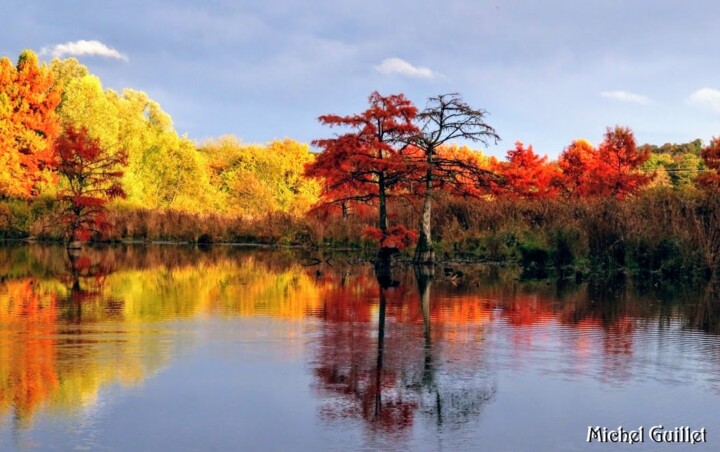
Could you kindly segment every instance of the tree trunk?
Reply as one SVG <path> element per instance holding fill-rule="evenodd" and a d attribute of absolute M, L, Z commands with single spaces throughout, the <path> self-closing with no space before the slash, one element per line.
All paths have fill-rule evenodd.
<path fill-rule="evenodd" d="M 395 248 L 389 248 L 384 246 L 387 235 L 388 228 L 387 209 L 386 203 L 387 201 L 385 179 L 385 174 L 380 171 L 378 180 L 379 194 L 379 219 L 378 226 L 381 232 L 380 246 L 378 252 L 378 263 L 383 266 L 391 266 L 391 257 L 399 251 Z"/>
<path fill-rule="evenodd" d="M 425 192 L 422 215 L 420 223 L 420 233 L 415 253 L 414 260 L 415 263 L 432 263 L 435 259 L 435 254 L 433 248 L 431 234 L 431 215 L 432 193 L 432 171 L 430 166 L 429 166 L 425 178 Z M 428 165 L 432 164 L 432 158 L 430 153 L 428 159 Z"/>
<path fill-rule="evenodd" d="M 384 172 L 380 172 L 378 179 L 379 201 L 379 217 L 378 226 L 382 234 L 382 240 L 386 239 L 388 226 L 387 219 L 386 195 L 385 176 Z"/>

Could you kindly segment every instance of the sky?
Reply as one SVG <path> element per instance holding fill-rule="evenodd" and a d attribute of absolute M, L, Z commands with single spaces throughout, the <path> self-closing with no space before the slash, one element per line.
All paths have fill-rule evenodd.
<path fill-rule="evenodd" d="M 120 91 L 125 87 L 147 92 L 173 118 L 176 129 L 198 142 L 230 133 L 251 144 L 289 137 L 304 142 L 337 134 L 316 121 L 321 114 L 352 114 L 365 110 L 370 93 L 377 90 L 383 95 L 403 93 L 421 109 L 429 96 L 458 92 L 470 106 L 488 111 L 488 120 L 503 140 L 497 145 L 474 147 L 500 157 L 518 141 L 532 145 L 535 151 L 554 158 L 577 137 L 599 143 L 608 126 L 623 125 L 634 129 L 638 143 L 684 142 L 720 136 L 720 3 L 716 0 L 440 0 L 311 0 L 307 1 L 167 0 L 116 1 L 1 0 L 0 15 L 6 18 L 0 31 L 0 55 L 16 60 L 22 49 L 34 49 L 44 59 L 75 57 L 101 79 L 105 87 Z"/>

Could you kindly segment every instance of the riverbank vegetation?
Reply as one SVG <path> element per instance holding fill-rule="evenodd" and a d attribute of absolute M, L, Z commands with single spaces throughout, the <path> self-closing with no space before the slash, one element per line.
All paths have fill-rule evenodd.
<path fill-rule="evenodd" d="M 339 131 L 312 143 L 321 153 L 313 154 L 309 145 L 288 138 L 264 144 L 248 144 L 230 135 L 199 143 L 177 133 L 169 115 L 143 92 L 125 88 L 122 92 L 103 88 L 101 81 L 73 58 L 42 64 L 32 51 L 23 51 L 15 65 L 7 57 L 0 60 L 0 238 L 63 241 L 133 241 L 230 242 L 354 248 L 375 256 L 399 255 L 421 262 L 449 259 L 520 262 L 528 276 L 541 276 L 552 270 L 568 276 L 591 270 L 633 269 L 661 278 L 710 277 L 720 268 L 720 138 L 681 144 L 637 145 L 631 129 L 619 126 L 607 128 L 603 141 L 594 145 L 583 139 L 572 141 L 553 162 L 518 141 L 501 161 L 466 144 L 496 142 L 500 137 L 488 123 L 485 110 L 467 105 L 457 93 L 432 97 L 423 111 L 402 95 L 371 94 L 367 110 L 350 116 L 324 115 L 319 120 Z"/>

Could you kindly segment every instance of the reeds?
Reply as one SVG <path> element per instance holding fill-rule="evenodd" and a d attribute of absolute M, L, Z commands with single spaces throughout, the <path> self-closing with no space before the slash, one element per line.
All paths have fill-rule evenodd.
<path fill-rule="evenodd" d="M 612 271 L 629 269 L 662 278 L 710 277 L 717 274 L 720 267 L 720 198 L 698 191 L 683 192 L 659 189 L 645 191 L 636 196 L 621 200 L 610 198 L 532 200 L 477 200 L 441 196 L 433 211 L 433 239 L 437 256 L 442 259 L 463 259 L 481 261 L 515 261 L 528 268 L 544 268 Z M 346 216 L 310 213 L 303 217 L 272 213 L 262 217 L 246 218 L 215 214 L 197 214 L 171 210 L 151 210 L 112 204 L 107 217 L 112 228 L 93 238 L 104 241 L 224 242 L 293 245 L 312 247 L 348 247 L 361 250 L 372 248 L 373 244 L 363 234 L 363 227 L 372 224 L 374 216 L 370 210 Z M 62 240 L 63 229 L 58 220 L 59 205 L 50 199 L 39 199 L 34 201 L 0 200 L 0 237 Z M 417 227 L 420 209 L 412 202 L 394 203 L 390 216 L 390 224 Z"/>

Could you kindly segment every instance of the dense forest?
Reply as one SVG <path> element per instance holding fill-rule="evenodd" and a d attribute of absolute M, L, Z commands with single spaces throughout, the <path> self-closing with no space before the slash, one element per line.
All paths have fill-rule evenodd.
<path fill-rule="evenodd" d="M 385 257 L 399 253 L 418 262 L 451 259 L 520 262 L 528 275 L 543 275 L 549 269 L 572 274 L 585 269 L 635 269 L 664 278 L 714 276 L 720 264 L 720 137 L 680 144 L 637 145 L 632 130 L 622 126 L 607 127 L 603 140 L 595 145 L 581 138 L 570 142 L 554 162 L 535 152 L 530 144 L 515 143 L 502 161 L 472 148 L 500 140 L 484 110 L 467 105 L 458 93 L 430 97 L 422 111 L 402 95 L 370 94 L 367 110 L 346 116 L 331 114 L 318 118 L 329 127 L 327 136 L 308 145 L 288 138 L 260 145 L 227 136 L 199 143 L 177 133 L 168 114 L 142 91 L 104 89 L 100 80 L 73 58 L 43 64 L 32 51 L 25 50 L 14 64 L 8 57 L 0 59 L 0 238 L 11 239 L 86 241 L 127 241 L 244 242 L 356 248 Z"/>

